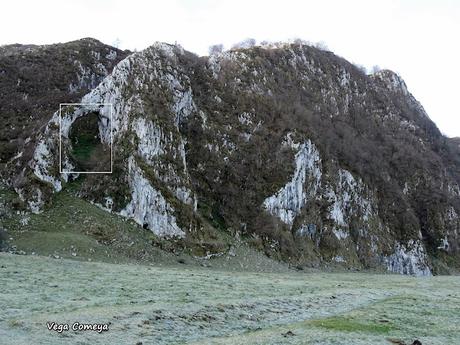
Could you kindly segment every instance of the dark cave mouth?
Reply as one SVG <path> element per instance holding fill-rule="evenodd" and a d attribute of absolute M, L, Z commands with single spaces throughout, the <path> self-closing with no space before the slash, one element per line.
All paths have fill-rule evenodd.
<path fill-rule="evenodd" d="M 101 115 L 97 112 L 93 111 L 79 118 L 77 118 L 70 128 L 69 134 L 70 148 L 68 152 L 71 161 L 74 166 L 74 171 L 79 172 L 110 172 L 111 168 L 111 149 L 109 145 L 102 143 L 99 130 L 99 125 L 102 120 Z"/>

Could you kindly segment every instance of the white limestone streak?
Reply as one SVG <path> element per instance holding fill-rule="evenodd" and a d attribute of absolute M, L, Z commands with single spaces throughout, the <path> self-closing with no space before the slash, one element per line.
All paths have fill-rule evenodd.
<path fill-rule="evenodd" d="M 60 119 L 59 111 L 54 113 L 48 124 L 42 137 L 39 141 L 35 149 L 33 159 L 28 163 L 35 175 L 42 181 L 50 183 L 55 191 L 59 192 L 62 188 L 62 180 L 67 181 L 70 176 L 63 176 L 55 173 L 61 168 L 57 166 L 59 159 L 59 139 L 65 142 L 68 137 L 71 125 L 75 120 L 94 108 L 96 106 L 87 106 L 85 107 L 76 107 L 74 111 L 69 113 L 63 112 Z M 72 165 L 65 155 L 62 159 L 62 171 L 68 171 L 73 169 Z"/>
<path fill-rule="evenodd" d="M 137 149 L 139 156 L 143 158 L 148 164 L 154 168 L 156 176 L 160 180 L 172 191 L 179 200 L 188 205 L 191 205 L 195 202 L 191 196 L 192 192 L 184 186 L 189 183 L 185 152 L 185 143 L 183 139 L 180 139 L 178 147 L 172 146 L 173 141 L 172 133 L 166 134 L 151 121 L 141 118 L 133 120 L 132 128 L 138 138 Z M 167 152 L 172 152 L 175 159 L 178 153 L 182 162 L 184 179 L 178 175 L 174 167 L 168 164 L 166 167 L 168 169 L 161 174 L 154 167 L 159 163 L 155 158 Z"/>
<path fill-rule="evenodd" d="M 129 161 L 129 174 L 130 176 L 129 183 L 132 193 L 132 200 L 119 214 L 125 217 L 132 218 L 139 224 L 147 227 L 158 236 L 171 237 L 182 237 L 186 235 L 177 225 L 175 216 L 173 215 L 174 211 L 172 207 L 164 198 L 161 193 L 152 187 L 148 180 L 144 177 L 141 169 L 137 166 L 132 156 Z"/>
<path fill-rule="evenodd" d="M 133 105 L 140 102 L 136 94 L 128 98 L 124 97 L 123 90 L 127 83 L 128 76 L 131 70 L 133 56 L 130 56 L 116 65 L 111 75 L 107 76 L 99 85 L 88 94 L 84 96 L 81 102 L 87 104 L 104 104 L 98 108 L 100 116 L 107 120 L 101 123 L 99 128 L 101 141 L 106 144 L 110 143 L 111 137 L 111 130 L 114 139 L 118 134 L 127 130 L 129 120 L 128 115 Z M 112 123 L 109 122 L 112 118 Z"/>
<path fill-rule="evenodd" d="M 393 254 L 385 258 L 384 259 L 388 270 L 392 272 L 408 275 L 423 276 L 431 276 L 432 274 L 430 269 L 427 264 L 427 256 L 423 244 L 419 241 L 410 240 L 406 245 L 398 243 L 395 244 L 395 250 Z"/>
<path fill-rule="evenodd" d="M 177 127 L 184 119 L 188 118 L 191 113 L 196 109 L 196 107 L 193 101 L 192 92 L 189 79 L 185 75 L 183 76 L 186 80 L 185 84 L 181 82 L 178 77 L 170 74 L 165 74 L 164 78 L 171 91 L 173 95 L 173 99 L 172 110 L 175 115 L 175 123 Z"/>
<path fill-rule="evenodd" d="M 55 160 L 54 154 L 50 151 L 46 141 L 42 139 L 37 146 L 34 154 L 33 159 L 30 163 L 31 168 L 32 168 L 35 175 L 42 181 L 50 183 L 53 187 L 55 191 L 60 191 L 62 188 L 61 180 L 49 172 L 50 167 L 55 163 L 54 158 Z"/>
<path fill-rule="evenodd" d="M 366 191 L 366 187 L 359 178 L 357 181 L 350 172 L 344 169 L 340 169 L 338 173 L 338 184 L 333 188 L 329 186 L 325 196 L 332 202 L 330 209 L 330 218 L 334 221 L 337 226 L 342 227 L 348 226 L 347 215 L 353 212 L 359 213 L 364 221 L 368 220 L 372 213 L 372 203 L 369 199 L 365 197 Z"/>
<path fill-rule="evenodd" d="M 33 157 L 31 161 L 29 161 L 29 166 L 40 180 L 50 183 L 53 187 L 55 191 L 60 191 L 62 188 L 61 179 L 52 172 L 53 168 L 57 163 L 58 155 L 57 145 L 58 131 L 51 129 L 54 128 L 58 128 L 59 124 L 59 112 L 55 112 L 48 124 L 43 135 L 40 139 L 35 149 Z"/>
<path fill-rule="evenodd" d="M 404 81 L 400 76 L 393 72 L 388 70 L 382 70 L 373 74 L 373 76 L 381 80 L 385 85 L 388 89 L 394 92 L 401 92 L 405 95 L 408 95 L 408 92 L 407 87 Z"/>
<path fill-rule="evenodd" d="M 295 156 L 295 170 L 292 179 L 274 195 L 269 197 L 263 202 L 263 206 L 273 215 L 278 217 L 285 223 L 291 226 L 295 218 L 306 203 L 309 196 L 314 196 L 316 193 L 321 181 L 321 161 L 319 153 L 314 144 L 309 140 L 301 144 L 295 144 L 290 142 L 291 147 L 299 149 Z M 287 140 L 290 141 L 290 136 Z"/>
<path fill-rule="evenodd" d="M 166 137 L 160 128 L 154 125 L 152 121 L 145 120 L 144 118 L 138 118 L 133 121 L 132 126 L 133 131 L 135 132 L 139 140 L 137 147 L 139 155 L 143 158 L 149 163 L 153 162 L 154 158 L 164 153 L 164 147 L 166 143 Z"/>

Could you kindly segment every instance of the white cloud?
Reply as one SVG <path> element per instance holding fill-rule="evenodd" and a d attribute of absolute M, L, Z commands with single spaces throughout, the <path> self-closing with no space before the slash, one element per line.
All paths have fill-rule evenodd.
<path fill-rule="evenodd" d="M 458 37 L 460 30 L 460 2 L 456 0 L 346 0 L 301 1 L 293 0 L 276 1 L 266 0 L 225 0 L 221 1 L 203 0 L 167 0 L 163 1 L 131 0 L 45 0 L 37 1 L 14 0 L 2 2 L 2 19 L 0 23 L 0 44 L 17 43 L 48 43 L 63 42 L 84 37 L 93 37 L 111 45 L 119 38 L 122 48 L 141 50 L 156 41 L 177 42 L 186 48 L 199 54 L 206 54 L 208 46 L 215 43 L 222 43 L 227 47 L 249 36 L 260 40 L 283 40 L 298 37 L 311 41 L 324 41 L 337 54 L 368 67 L 378 65 L 399 72 L 406 81 L 409 88 L 425 107 L 428 113 L 444 133 L 450 136 L 460 136 L 460 122 L 456 102 L 460 69 L 456 66 L 460 60 L 460 48 Z"/>

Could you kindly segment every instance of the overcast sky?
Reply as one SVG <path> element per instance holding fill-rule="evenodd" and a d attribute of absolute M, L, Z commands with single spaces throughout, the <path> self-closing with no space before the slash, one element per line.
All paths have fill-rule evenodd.
<path fill-rule="evenodd" d="M 162 1 L 146 0 L 11 0 L 1 2 L 0 44 L 21 43 L 43 44 L 69 41 L 85 37 L 93 37 L 109 44 L 118 43 L 120 48 L 141 50 L 156 41 L 177 42 L 186 49 L 202 55 L 207 54 L 208 45 L 221 42 L 228 48 L 234 43 L 250 37 L 259 41 L 268 40 L 274 41 L 300 38 L 314 42 L 324 41 L 333 52 L 351 61 L 370 68 L 375 65 L 398 72 L 406 82 L 409 89 L 422 104 L 444 134 L 451 136 L 460 136 L 460 121 L 458 101 L 460 74 L 460 0 L 321 0 L 316 1 L 286 0 L 277 1 L 265 0 L 166 0 Z"/>

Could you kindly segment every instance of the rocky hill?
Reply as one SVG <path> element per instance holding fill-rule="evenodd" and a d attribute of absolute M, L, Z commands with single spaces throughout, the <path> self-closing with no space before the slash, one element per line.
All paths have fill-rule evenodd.
<path fill-rule="evenodd" d="M 0 116 L 10 123 L 1 144 L 5 180 L 18 194 L 28 209 L 34 212 L 53 207 L 53 194 L 61 191 L 72 180 L 80 180 L 79 196 L 111 212 L 132 219 L 161 238 L 174 239 L 176 245 L 200 255 L 214 255 L 229 250 L 213 240 L 222 234 L 245 240 L 269 256 L 301 266 L 320 266 L 331 262 L 354 268 L 384 267 L 393 272 L 420 275 L 443 273 L 459 266 L 460 158 L 458 143 L 443 136 L 397 74 L 386 70 L 368 76 L 352 64 L 332 53 L 300 43 L 236 49 L 206 57 L 199 57 L 177 46 L 157 43 L 143 51 L 129 55 L 91 40 L 47 47 L 5 46 L 0 49 L 0 73 L 7 76 L 0 83 L 2 90 L 21 86 L 16 69 L 33 80 L 33 85 L 44 85 L 32 100 L 25 94 L 33 94 L 33 87 L 25 84 L 8 103 L 2 99 Z M 71 170 L 76 166 L 70 137 L 73 126 L 89 116 L 98 117 L 98 137 L 102 146 L 112 145 L 113 174 L 59 174 L 62 167 Z M 20 66 L 38 54 L 55 74 L 45 82 Z M 71 108 L 59 118 L 59 103 L 71 100 L 93 105 Z M 74 60 L 75 44 L 94 47 L 88 50 L 76 50 L 90 60 Z M 18 126 L 31 112 L 39 114 L 20 130 Z M 70 61 L 69 69 L 64 68 L 61 61 Z M 5 69 L 6 61 L 17 68 Z M 60 138 L 63 152 L 59 157 Z M 59 85 L 51 84 L 58 77 Z"/>
<path fill-rule="evenodd" d="M 59 103 L 67 103 L 78 102 L 82 96 L 97 86 L 112 70 L 117 63 L 128 55 L 129 51 L 122 51 L 90 38 L 86 38 L 68 43 L 38 46 L 34 45 L 12 45 L 0 46 L 0 113 L 2 124 L 0 131 L 0 169 L 5 168 L 5 164 L 15 157 L 15 160 L 19 159 L 18 155 L 22 155 L 22 165 L 29 160 L 36 144 L 33 140 L 39 132 L 43 130 Z"/>

